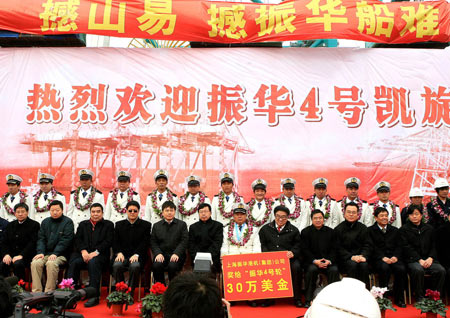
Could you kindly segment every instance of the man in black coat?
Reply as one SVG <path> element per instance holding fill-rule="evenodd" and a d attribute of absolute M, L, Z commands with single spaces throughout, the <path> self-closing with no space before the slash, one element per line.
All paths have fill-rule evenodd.
<path fill-rule="evenodd" d="M 90 208 L 90 219 L 82 221 L 78 226 L 74 242 L 75 247 L 75 251 L 70 257 L 67 277 L 72 278 L 77 286 L 81 269 L 87 268 L 89 276 L 89 287 L 92 287 L 99 291 L 96 297 L 91 298 L 83 305 L 86 307 L 93 307 L 99 303 L 100 289 L 100 282 L 103 269 L 110 259 L 110 249 L 112 245 L 114 236 L 114 225 L 111 221 L 103 219 L 103 206 L 99 203 L 93 203 Z"/>
<path fill-rule="evenodd" d="M 16 276 L 20 279 L 25 279 L 25 268 L 29 266 L 34 255 L 36 255 L 36 243 L 40 226 L 38 222 L 32 220 L 28 217 L 29 209 L 28 205 L 25 203 L 17 203 L 14 208 L 14 212 L 16 219 L 7 225 L 4 235 L 4 239 L 1 245 L 1 257 L 2 261 L 0 265 L 1 270 L 0 271 L 5 277 L 9 276 L 11 267 L 13 268 L 14 274 Z"/>
<path fill-rule="evenodd" d="M 358 216 L 359 208 L 357 204 L 353 202 L 345 204 L 344 215 L 345 220 L 338 225 L 335 229 L 338 241 L 339 261 L 339 265 L 340 269 L 343 273 L 347 273 L 349 277 L 355 278 L 360 280 L 368 286 L 369 280 L 369 269 L 367 261 L 370 254 L 370 248 L 369 239 L 367 233 L 367 228 L 365 225 L 358 221 Z"/>
<path fill-rule="evenodd" d="M 446 278 L 447 292 L 450 285 L 450 243 L 449 245 L 450 239 L 450 214 L 448 217 L 448 221 L 439 227 L 436 232 L 436 247 L 437 251 L 438 259 L 441 265 L 445 268 L 446 272 Z"/>
<path fill-rule="evenodd" d="M 327 276 L 328 285 L 340 280 L 339 272 L 337 264 L 338 256 L 337 252 L 336 235 L 333 229 L 324 225 L 324 213 L 320 210 L 316 209 L 311 212 L 312 225 L 309 226 L 302 230 L 301 235 L 303 262 L 305 270 L 305 284 L 306 292 L 305 297 L 306 301 L 305 306 L 309 307 L 313 298 L 313 294 L 316 286 L 317 277 L 320 272 L 325 273 Z"/>
<path fill-rule="evenodd" d="M 429 218 L 429 224 L 433 226 L 436 229 L 446 222 L 447 218 L 450 214 L 450 198 L 448 198 L 449 190 L 449 184 L 447 180 L 443 178 L 437 178 L 435 181 L 434 186 L 437 196 L 430 198 L 430 201 L 427 205 L 428 214 Z"/>
<path fill-rule="evenodd" d="M 300 290 L 301 290 L 301 276 L 300 253 L 301 247 L 300 234 L 298 229 L 287 220 L 290 214 L 290 210 L 285 206 L 279 205 L 274 210 L 275 220 L 265 225 L 260 229 L 259 234 L 262 252 L 287 251 L 287 256 L 290 260 L 291 273 L 294 292 L 294 304 L 298 307 L 303 307 Z M 260 305 L 265 306 L 271 305 L 274 301 L 266 301 Z"/>
<path fill-rule="evenodd" d="M 211 219 L 212 212 L 210 204 L 205 203 L 201 203 L 198 210 L 199 216 L 199 221 L 193 224 L 189 228 L 189 252 L 193 263 L 198 252 L 210 253 L 213 261 L 213 269 L 214 273 L 219 273 L 221 269 L 220 252 L 223 240 L 223 227 L 222 223 L 215 221 Z"/>
<path fill-rule="evenodd" d="M 408 222 L 400 228 L 400 234 L 404 257 L 410 272 L 412 287 L 415 293 L 416 301 L 421 300 L 424 296 L 424 274 L 430 274 L 432 281 L 432 289 L 439 291 L 442 295 L 446 271 L 437 260 L 437 254 L 435 238 L 435 231 L 432 226 L 423 222 L 422 217 L 422 209 L 416 205 L 411 205 L 408 209 Z"/>
<path fill-rule="evenodd" d="M 124 272 L 129 270 L 129 281 L 128 285 L 130 286 L 132 295 L 137 284 L 141 270 L 143 269 L 147 260 L 148 250 L 151 234 L 151 223 L 145 220 L 139 219 L 140 204 L 136 201 L 131 201 L 126 204 L 127 218 L 116 223 L 114 233 L 113 251 L 114 253 L 112 272 L 113 276 L 117 282 L 124 281 Z"/>
<path fill-rule="evenodd" d="M 394 274 L 394 299 L 397 306 L 404 308 L 406 307 L 404 300 L 404 292 L 406 285 L 406 268 L 401 259 L 402 253 L 402 247 L 400 242 L 399 229 L 389 224 L 389 212 L 383 207 L 379 207 L 374 210 L 374 215 L 376 222 L 368 228 L 368 233 L 370 240 L 372 251 L 370 259 L 372 266 L 379 276 L 379 287 L 387 287 L 392 273 Z"/>
<path fill-rule="evenodd" d="M 163 219 L 154 225 L 151 240 L 151 247 L 154 258 L 152 271 L 153 271 L 155 282 L 159 282 L 165 284 L 164 273 L 166 271 L 168 272 L 169 280 L 170 282 L 182 268 L 186 258 L 186 250 L 188 245 L 189 237 L 186 223 L 180 220 L 175 218 L 176 206 L 172 201 L 165 201 L 162 206 L 162 211 Z"/>

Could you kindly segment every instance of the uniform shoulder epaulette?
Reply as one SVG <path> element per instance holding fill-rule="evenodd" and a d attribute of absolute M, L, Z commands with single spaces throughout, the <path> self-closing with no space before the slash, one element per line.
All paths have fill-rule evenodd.
<path fill-rule="evenodd" d="M 337 203 L 341 203 L 342 202 L 342 198 L 341 200 L 337 201 Z"/>
<path fill-rule="evenodd" d="M 397 204 L 394 205 L 397 207 L 399 207 L 399 205 Z"/>
<path fill-rule="evenodd" d="M 63 196 L 64 195 L 60 192 L 56 191 L 56 193 Z"/>
<path fill-rule="evenodd" d="M 330 199 L 333 201 L 337 201 L 335 199 L 330 197 Z"/>
<path fill-rule="evenodd" d="M 113 193 L 115 191 L 113 190 L 112 190 L 108 193 Z"/>
<path fill-rule="evenodd" d="M 178 195 L 173 193 L 173 197 L 178 197 L 176 196 Z"/>
<path fill-rule="evenodd" d="M 278 198 L 274 198 L 274 201 L 279 201 L 281 200 L 277 197 Z"/>
<path fill-rule="evenodd" d="M 103 194 L 100 190 L 96 189 L 96 192 L 100 194 Z"/>
<path fill-rule="evenodd" d="M 367 201 L 365 200 L 361 200 L 362 203 L 367 203 Z"/>
<path fill-rule="evenodd" d="M 138 195 L 138 192 L 134 191 L 133 190 L 133 195 Z"/>
<path fill-rule="evenodd" d="M 76 193 L 77 190 L 72 190 L 71 193 L 72 194 Z"/>
<path fill-rule="evenodd" d="M 217 194 L 215 195 L 214 196 L 214 197 L 218 197 L 220 195 Z"/>
<path fill-rule="evenodd" d="M 374 204 L 373 202 L 368 204 L 371 206 L 375 205 Z"/>

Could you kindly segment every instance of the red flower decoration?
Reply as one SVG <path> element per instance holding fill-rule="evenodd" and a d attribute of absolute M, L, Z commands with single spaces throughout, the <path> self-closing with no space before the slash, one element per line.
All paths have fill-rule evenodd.
<path fill-rule="evenodd" d="M 434 300 L 434 301 L 438 301 L 440 298 L 440 292 L 438 291 L 434 291 L 430 289 L 427 289 L 426 292 L 425 296 L 430 298 Z"/>
<path fill-rule="evenodd" d="M 25 286 L 25 283 L 22 279 L 18 281 L 18 285 L 22 287 L 23 286 Z"/>
<path fill-rule="evenodd" d="M 158 282 L 158 283 L 153 284 L 150 290 L 151 293 L 157 295 L 161 295 L 166 291 L 167 287 L 163 284 Z"/>
<path fill-rule="evenodd" d="M 128 290 L 129 288 L 127 284 L 123 282 L 118 282 L 120 283 L 116 283 L 116 291 L 123 292 L 128 292 Z"/>

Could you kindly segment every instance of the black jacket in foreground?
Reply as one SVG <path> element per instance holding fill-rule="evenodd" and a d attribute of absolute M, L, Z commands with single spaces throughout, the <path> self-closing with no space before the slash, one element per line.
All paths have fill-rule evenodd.
<path fill-rule="evenodd" d="M 285 225 L 281 232 L 279 233 L 276 227 L 276 222 L 272 221 L 261 228 L 258 233 L 260 238 L 261 248 L 262 252 L 286 251 L 290 251 L 294 254 L 294 258 L 300 259 L 301 253 L 301 243 L 300 234 L 298 228 L 293 225 L 288 221 Z"/>
<path fill-rule="evenodd" d="M 368 260 L 370 255 L 370 247 L 369 240 L 367 232 L 367 228 L 365 225 L 358 221 L 351 223 L 345 220 L 334 229 L 336 233 L 338 243 L 339 259 L 340 262 L 344 262 L 351 259 L 352 256 L 357 255 L 361 255 Z"/>
<path fill-rule="evenodd" d="M 210 218 L 205 222 L 201 221 L 201 220 L 193 224 L 189 228 L 189 252 L 191 256 L 192 262 L 195 258 L 195 255 L 199 252 L 211 253 L 212 258 L 220 257 L 220 251 L 223 241 L 223 227 L 222 223 L 215 221 Z"/>
<path fill-rule="evenodd" d="M 99 254 L 108 258 L 109 260 L 110 254 L 110 250 L 112 246 L 114 238 L 114 225 L 111 221 L 102 219 L 96 223 L 94 230 L 92 230 L 92 224 L 90 220 L 84 220 L 79 224 L 75 238 L 75 247 L 76 251 L 81 253 L 82 250 L 85 250 L 89 253 L 93 252 L 97 250 Z"/>
<path fill-rule="evenodd" d="M 448 216 L 450 213 L 450 198 L 447 198 L 445 204 L 438 198 L 436 198 L 439 206 L 440 206 L 443 211 L 445 215 L 443 218 L 433 206 L 431 201 L 427 205 L 427 209 L 429 217 L 429 224 L 433 226 L 436 229 L 446 222 L 447 222 Z"/>
<path fill-rule="evenodd" d="M 444 267 L 449 268 L 450 266 L 450 222 L 446 222 L 436 230 L 436 246 L 438 258 L 439 261 Z"/>
<path fill-rule="evenodd" d="M 39 223 L 27 217 L 25 221 L 21 225 L 16 219 L 8 224 L 4 233 L 4 238 L 3 242 L 1 246 L 1 259 L 6 255 L 10 255 L 12 258 L 16 256 L 21 255 L 26 263 L 31 262 L 31 260 L 36 254 L 36 244 L 40 227 Z"/>
<path fill-rule="evenodd" d="M 390 258 L 395 256 L 398 259 L 402 259 L 402 246 L 400 241 L 399 230 L 395 227 L 389 224 L 387 225 L 386 230 L 384 234 L 376 222 L 375 224 L 367 228 L 371 246 L 371 261 L 375 261 L 382 260 L 382 258 L 386 257 Z"/>
<path fill-rule="evenodd" d="M 433 260 L 437 260 L 437 253 L 435 243 L 435 230 L 431 225 L 421 222 L 421 224 L 417 226 L 411 222 L 407 221 L 408 222 L 399 229 L 401 240 L 405 263 L 409 263 L 416 262 L 421 259 L 425 260 L 429 257 L 433 257 Z"/>
<path fill-rule="evenodd" d="M 148 249 L 150 241 L 151 231 L 151 223 L 141 219 L 137 219 L 133 224 L 127 219 L 116 222 L 115 228 L 113 248 L 114 254 L 122 253 L 126 259 L 138 253 L 140 263 L 145 263 L 148 253 Z"/>
<path fill-rule="evenodd" d="M 189 239 L 188 234 L 187 226 L 185 222 L 175 218 L 169 225 L 164 219 L 154 224 L 153 229 L 151 240 L 151 248 L 153 253 L 153 257 L 155 257 L 159 254 L 166 255 L 164 256 L 175 254 L 180 257 L 185 257 Z"/>
<path fill-rule="evenodd" d="M 336 264 L 338 255 L 336 232 L 332 228 L 325 226 L 317 230 L 312 224 L 302 230 L 301 235 L 302 249 L 304 264 L 311 264 L 314 260 L 323 258 L 329 260 L 332 264 Z"/>

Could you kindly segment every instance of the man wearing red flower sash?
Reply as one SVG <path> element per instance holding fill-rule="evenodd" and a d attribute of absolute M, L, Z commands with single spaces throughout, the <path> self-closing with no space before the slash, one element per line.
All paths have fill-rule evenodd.
<path fill-rule="evenodd" d="M 430 202 L 427 205 L 428 214 L 429 218 L 429 223 L 436 229 L 438 228 L 447 221 L 450 214 L 450 199 L 448 198 L 449 190 L 449 185 L 448 181 L 444 178 L 436 178 L 434 185 L 434 189 L 436 190 L 437 196 L 432 198 Z"/>
<path fill-rule="evenodd" d="M 342 200 L 338 201 L 336 206 L 337 210 L 335 214 L 337 219 L 337 223 L 336 226 L 345 220 L 344 215 L 344 208 L 347 203 L 354 202 L 359 206 L 359 221 L 368 226 L 373 225 L 370 222 L 373 218 L 367 202 L 363 200 L 358 196 L 358 192 L 360 184 L 360 178 L 352 177 L 345 180 L 344 184 L 346 187 L 346 191 L 347 195 L 342 198 Z"/>
<path fill-rule="evenodd" d="M 219 194 L 215 195 L 212 201 L 212 219 L 218 221 L 224 226 L 228 225 L 233 216 L 232 206 L 235 203 L 243 202 L 243 198 L 236 192 L 233 191 L 234 181 L 234 175 L 228 172 L 220 173 L 221 190 Z"/>
<path fill-rule="evenodd" d="M 6 176 L 6 180 L 8 191 L 2 196 L 1 200 L 0 213 L 0 217 L 4 218 L 9 222 L 16 220 L 14 212 L 14 208 L 16 204 L 21 203 L 25 203 L 28 207 L 32 207 L 32 200 L 30 196 L 20 189 L 21 183 L 23 181 L 21 177 L 17 175 L 13 174 L 9 174 Z"/>
<path fill-rule="evenodd" d="M 279 198 L 276 199 L 273 206 L 274 209 L 279 206 L 284 206 L 288 208 L 290 212 L 288 219 L 291 224 L 297 227 L 300 231 L 306 227 L 309 222 L 307 219 L 309 214 L 305 212 L 305 203 L 303 199 L 295 194 L 295 188 L 296 180 L 292 178 L 286 178 L 281 181 L 281 184 L 283 191 Z"/>
<path fill-rule="evenodd" d="M 92 186 L 92 179 L 94 174 L 91 170 L 87 169 L 83 169 L 78 172 L 80 180 L 80 187 L 79 187 L 71 192 L 70 199 L 67 211 L 67 216 L 71 218 L 74 224 L 75 233 L 77 229 L 79 224 L 79 223 L 90 218 L 90 208 L 93 203 L 98 203 L 104 206 L 104 197 L 102 192 Z"/>
<path fill-rule="evenodd" d="M 109 193 L 105 210 L 104 218 L 111 221 L 115 223 L 119 221 L 127 219 L 127 213 L 126 206 L 129 202 L 134 201 L 138 202 L 140 205 L 140 198 L 139 194 L 130 187 L 131 173 L 126 171 L 119 171 L 117 175 L 118 184 L 118 188 L 116 188 Z"/>
<path fill-rule="evenodd" d="M 256 179 L 251 184 L 254 194 L 255 198 L 253 198 L 247 203 L 249 208 L 248 213 L 248 219 L 254 227 L 259 228 L 273 220 L 273 216 L 272 212 L 273 202 L 270 198 L 266 198 L 266 192 L 267 182 L 262 179 Z"/>
<path fill-rule="evenodd" d="M 188 191 L 180 197 L 178 208 L 178 212 L 181 220 L 185 222 L 188 228 L 193 224 L 199 221 L 198 209 L 201 203 L 206 203 L 210 204 L 210 200 L 200 189 L 201 178 L 195 175 L 191 175 L 186 178 L 186 182 L 188 187 Z"/>
<path fill-rule="evenodd" d="M 418 205 L 422 207 L 425 224 L 426 223 L 430 222 L 429 221 L 428 211 L 426 206 L 423 203 L 424 194 L 420 188 L 415 187 L 410 190 L 409 196 L 410 200 L 410 203 L 404 207 L 401 211 L 401 216 L 402 224 L 405 224 L 408 219 L 407 210 L 410 205 Z"/>
<path fill-rule="evenodd" d="M 377 207 L 384 207 L 388 211 L 389 215 L 389 224 L 399 229 L 402 226 L 400 210 L 398 205 L 393 202 L 389 200 L 391 186 L 389 182 L 385 181 L 381 181 L 376 184 L 374 188 L 377 193 L 378 198 L 375 202 L 371 203 L 369 207 L 370 213 L 370 217 L 367 218 L 367 221 L 364 222 L 366 226 L 370 226 L 375 223 L 374 212 Z"/>
<path fill-rule="evenodd" d="M 161 169 L 154 173 L 154 178 L 156 186 L 156 189 L 150 193 L 147 197 L 146 205 L 145 210 L 145 214 L 140 217 L 144 219 L 154 224 L 155 224 L 163 219 L 162 212 L 161 208 L 164 202 L 168 201 L 172 201 L 178 207 L 178 199 L 176 194 L 174 193 L 167 187 L 169 175 L 168 171 Z"/>
<path fill-rule="evenodd" d="M 311 225 L 311 212 L 316 209 L 321 210 L 324 214 L 324 225 L 332 228 L 336 227 L 339 223 L 337 217 L 337 204 L 335 200 L 330 197 L 327 193 L 327 189 L 328 181 L 326 178 L 316 178 L 312 183 L 314 190 L 314 194 L 308 198 L 305 202 L 305 211 L 307 215 L 307 222 L 306 226 Z"/>
<path fill-rule="evenodd" d="M 45 173 L 39 173 L 39 181 L 40 189 L 33 197 L 33 203 L 30 209 L 30 218 L 40 223 L 45 219 L 50 216 L 49 207 L 51 203 L 56 200 L 62 202 L 63 206 L 63 213 L 66 214 L 66 200 L 63 194 L 57 191 L 53 186 L 53 182 L 55 177 L 49 174 Z"/>

